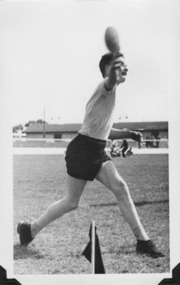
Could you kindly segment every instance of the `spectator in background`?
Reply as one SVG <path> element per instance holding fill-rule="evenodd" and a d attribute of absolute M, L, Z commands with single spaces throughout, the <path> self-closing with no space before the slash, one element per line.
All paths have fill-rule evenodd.
<path fill-rule="evenodd" d="M 152 145 L 150 145 L 151 143 L 149 141 L 150 137 L 148 136 L 146 136 L 146 146 L 147 148 Z"/>
<path fill-rule="evenodd" d="M 127 151 L 126 154 L 128 156 L 132 156 L 133 155 L 132 148 L 131 146 Z"/>
<path fill-rule="evenodd" d="M 156 147 L 156 140 L 154 135 L 151 135 L 150 139 L 150 141 L 151 139 L 150 144 L 152 148 Z"/>
<path fill-rule="evenodd" d="M 122 152 L 122 156 L 125 157 L 126 157 L 126 153 L 125 152 L 127 151 L 128 147 L 128 143 L 126 139 L 124 139 L 120 148 L 120 149 Z"/>
<path fill-rule="evenodd" d="M 161 139 L 160 135 L 157 135 L 156 138 L 156 148 L 159 148 L 160 139 Z"/>

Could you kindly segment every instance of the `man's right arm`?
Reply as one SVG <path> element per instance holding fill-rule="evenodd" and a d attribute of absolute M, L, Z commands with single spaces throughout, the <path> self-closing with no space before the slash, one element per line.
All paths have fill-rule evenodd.
<path fill-rule="evenodd" d="M 127 73 L 127 68 L 124 64 L 122 57 L 118 56 L 119 57 L 115 57 L 110 68 L 109 76 L 105 79 L 105 88 L 108 90 L 112 90 L 115 86 L 116 84 L 123 83 L 125 81 L 125 77 Z"/>

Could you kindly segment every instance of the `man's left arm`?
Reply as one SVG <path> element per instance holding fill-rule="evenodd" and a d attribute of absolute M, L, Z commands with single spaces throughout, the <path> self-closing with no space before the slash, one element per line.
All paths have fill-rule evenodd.
<path fill-rule="evenodd" d="M 141 133 L 139 132 L 128 130 L 123 130 L 112 128 L 108 138 L 113 140 L 124 139 L 130 139 L 134 140 L 138 142 L 139 148 L 142 147 L 143 139 L 143 137 Z"/>

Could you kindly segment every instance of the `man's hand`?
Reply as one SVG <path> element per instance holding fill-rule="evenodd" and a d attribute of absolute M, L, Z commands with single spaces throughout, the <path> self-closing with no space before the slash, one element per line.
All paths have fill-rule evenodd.
<path fill-rule="evenodd" d="M 123 54 L 119 53 L 118 53 L 114 56 L 114 60 L 113 60 L 111 65 L 111 69 L 115 71 L 116 76 L 116 80 L 118 84 L 121 83 L 123 83 L 125 80 L 125 78 L 127 74 L 128 70 L 127 66 L 124 62 Z"/>
<path fill-rule="evenodd" d="M 138 142 L 139 149 L 140 148 L 141 148 L 143 144 L 143 137 L 141 133 L 139 132 L 131 131 L 131 138 L 136 141 Z"/>

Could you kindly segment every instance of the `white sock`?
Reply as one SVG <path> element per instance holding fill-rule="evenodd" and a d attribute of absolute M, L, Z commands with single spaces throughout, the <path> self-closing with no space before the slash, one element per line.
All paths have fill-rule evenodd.
<path fill-rule="evenodd" d="M 142 225 L 137 212 L 135 206 L 131 197 L 130 194 L 124 198 L 122 202 L 122 200 L 118 201 L 119 206 L 122 214 L 126 221 L 129 225 L 136 239 L 143 240 L 148 240 L 150 239 L 147 234 L 145 230 Z"/>

